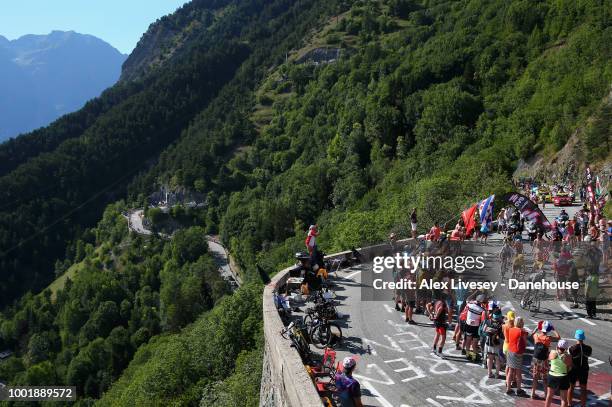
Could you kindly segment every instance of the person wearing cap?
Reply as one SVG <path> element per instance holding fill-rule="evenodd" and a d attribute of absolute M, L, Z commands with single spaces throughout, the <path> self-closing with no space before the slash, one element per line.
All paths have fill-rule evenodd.
<path fill-rule="evenodd" d="M 549 355 L 550 366 L 548 376 L 548 380 L 546 392 L 545 407 L 550 407 L 554 395 L 557 390 L 559 390 L 561 402 L 561 407 L 567 407 L 567 395 L 570 384 L 568 373 L 572 367 L 572 359 L 570 355 L 567 351 L 568 347 L 567 341 L 562 339 L 558 342 L 556 350 L 552 350 Z"/>
<path fill-rule="evenodd" d="M 500 379 L 501 360 L 499 355 L 501 346 L 504 340 L 502 330 L 503 314 L 499 308 L 493 308 L 491 319 L 486 320 L 484 324 L 483 331 L 485 338 L 484 349 L 484 353 L 486 360 L 486 365 L 488 372 L 488 377 L 493 378 L 492 368 L 494 363 L 496 368 L 496 378 Z"/>
<path fill-rule="evenodd" d="M 587 393 L 587 387 L 589 371 L 589 358 L 592 353 L 592 348 L 588 345 L 584 344 L 585 336 L 584 330 L 578 329 L 575 333 L 575 338 L 577 343 L 571 346 L 568 351 L 572 359 L 572 368 L 569 373 L 568 376 L 570 384 L 567 395 L 567 401 L 568 405 L 571 405 L 576 381 L 578 381 L 580 385 L 580 402 L 582 407 L 586 407 Z"/>
<path fill-rule="evenodd" d="M 480 325 L 479 330 L 479 339 L 480 337 L 479 347 L 482 353 L 481 356 L 483 368 L 488 369 L 488 358 L 487 353 L 485 347 L 488 340 L 488 336 L 485 331 L 488 322 L 492 321 L 494 314 L 499 313 L 501 316 L 501 310 L 499 309 L 499 305 L 498 301 L 493 300 L 493 301 L 483 303 L 483 307 L 487 313 L 487 318 L 483 318 Z M 487 306 L 491 308 L 487 309 Z M 501 323 L 500 325 L 500 331 L 501 329 Z M 502 318 L 503 321 L 503 315 Z"/>
<path fill-rule="evenodd" d="M 479 335 L 479 328 L 481 323 L 486 317 L 486 311 L 483 305 L 486 296 L 482 293 L 477 295 L 476 300 L 468 302 L 467 306 L 466 325 L 466 335 L 464 347 L 468 359 L 476 359 L 476 347 L 478 343 Z M 472 352 L 470 354 L 470 347 Z"/>
<path fill-rule="evenodd" d="M 513 380 L 516 384 L 516 396 L 526 396 L 526 392 L 521 388 L 522 380 L 522 368 L 523 356 L 526 349 L 528 332 L 524 330 L 524 321 L 522 317 L 515 317 L 515 326 L 509 329 L 508 330 L 508 347 L 507 362 L 506 393 L 513 396 L 512 385 Z"/>
<path fill-rule="evenodd" d="M 363 407 L 361 399 L 360 383 L 354 378 L 352 374 L 356 366 L 356 360 L 352 357 L 348 356 L 343 359 L 342 366 L 342 372 L 337 373 L 335 377 L 335 383 L 339 398 L 341 403 L 340 407 Z"/>
<path fill-rule="evenodd" d="M 549 370 L 549 363 L 548 359 L 551 342 L 560 340 L 560 335 L 555 329 L 550 321 L 540 321 L 537 327 L 532 334 L 534 345 L 534 349 L 531 368 L 532 380 L 531 398 L 535 400 L 540 400 L 541 398 L 535 394 L 538 386 L 538 381 L 542 380 L 545 391 L 547 387 L 547 378 Z"/>

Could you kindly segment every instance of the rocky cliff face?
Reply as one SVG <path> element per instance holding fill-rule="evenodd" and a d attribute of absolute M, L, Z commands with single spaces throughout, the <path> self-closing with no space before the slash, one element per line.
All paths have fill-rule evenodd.
<path fill-rule="evenodd" d="M 173 40 L 180 31 L 167 27 L 162 24 L 154 23 L 142 37 L 133 51 L 124 63 L 122 69 L 121 80 L 133 80 L 143 76 L 156 66 L 160 65 L 167 58 L 171 51 Z"/>
<path fill-rule="evenodd" d="M 589 163 L 588 147 L 585 143 L 585 134 L 588 130 L 589 125 L 596 120 L 604 120 L 608 123 L 612 122 L 612 118 L 608 116 L 612 108 L 612 88 L 607 96 L 601 101 L 600 109 L 581 126 L 576 128 L 563 148 L 551 156 L 540 152 L 528 160 L 519 162 L 513 178 L 527 177 L 539 179 L 580 181 L 584 175 L 587 163 L 599 175 L 601 180 L 607 184 L 612 180 L 612 160 L 610 156 Z M 608 126 L 608 140 L 612 140 L 611 128 Z"/>

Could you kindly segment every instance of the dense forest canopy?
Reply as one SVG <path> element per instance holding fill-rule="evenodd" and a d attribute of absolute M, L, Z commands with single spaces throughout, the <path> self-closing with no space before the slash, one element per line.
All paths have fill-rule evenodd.
<path fill-rule="evenodd" d="M 84 108 L 47 128 L 0 146 L 0 156 L 16 157 L 1 167 L 0 188 L 7 198 L 0 206 L 0 301 L 7 305 L 0 319 L 0 345 L 17 353 L 0 366 L 0 377 L 19 384 L 54 383 L 77 384 L 82 403 L 101 396 L 100 405 L 257 405 L 261 369 L 261 309 L 257 266 L 270 273 L 290 260 L 290 253 L 301 247 L 306 226 L 317 221 L 321 228 L 320 245 L 327 251 L 383 240 L 390 231 L 405 232 L 410 208 L 418 207 L 421 225 L 450 220 L 467 205 L 490 194 L 507 192 L 517 162 L 537 154 L 552 155 L 577 133 L 587 156 L 595 163 L 610 159 L 610 87 L 612 83 L 611 1 L 444 0 L 266 1 L 195 1 L 151 27 L 175 33 L 163 45 L 169 53 L 165 64 L 159 54 L 133 56 L 135 79 L 127 79 Z M 191 225 L 170 240 L 129 236 L 121 211 L 140 206 L 147 195 L 163 186 L 198 191 L 206 196 L 206 207 L 189 214 Z M 218 276 L 204 243 L 206 234 L 219 234 L 239 264 L 246 284 L 231 295 Z M 309 51 L 321 48 L 339 49 L 338 58 L 322 63 L 302 62 Z M 44 289 L 57 273 L 65 284 Z M 18 293 L 32 291 L 13 303 Z"/>
<path fill-rule="evenodd" d="M 37 143 L 41 136 L 36 133 L 25 136 L 25 146 L 33 150 L 24 154 L 33 157 L 0 178 L 4 199 L 0 208 L 0 304 L 5 304 L 27 289 L 40 290 L 53 279 L 53 264 L 59 259 L 73 256 L 74 245 L 65 245 L 98 220 L 106 203 L 121 196 L 127 182 L 171 143 L 181 137 L 189 123 L 228 82 L 223 94 L 236 92 L 244 81 L 251 82 L 287 48 L 302 36 L 293 23 L 271 36 L 264 28 L 277 19 L 291 18 L 312 9 L 313 18 L 302 21 L 303 30 L 322 12 L 308 2 L 238 2 L 224 12 L 187 47 L 191 50 L 182 58 L 162 67 L 145 77 L 140 85 L 119 84 L 117 89 L 106 92 L 99 101 L 92 102 L 94 108 L 107 102 L 112 106 L 90 122 L 79 120 L 89 117 L 90 105 L 84 107 L 88 114 L 74 113 L 75 127 L 84 130 L 77 138 L 74 130 L 65 130 L 69 118 L 61 119 L 47 130 L 59 127 L 63 140 L 53 151 L 44 151 L 46 147 Z M 223 151 L 233 147 L 226 144 L 222 134 L 208 142 L 217 161 L 222 158 Z M 117 93 L 125 92 L 125 97 L 115 101 Z M 150 191 L 152 184 L 142 190 Z"/>

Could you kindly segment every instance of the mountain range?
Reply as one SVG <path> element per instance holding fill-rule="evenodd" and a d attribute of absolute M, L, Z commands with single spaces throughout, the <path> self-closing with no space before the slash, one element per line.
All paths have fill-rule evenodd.
<path fill-rule="evenodd" d="M 123 54 L 99 38 L 70 31 L 53 31 L 47 35 L 26 35 L 11 41 L 0 35 L 0 141 L 48 124 L 60 116 L 81 108 L 86 101 L 99 95 L 102 91 L 116 82 L 121 72 L 121 67 L 127 56 Z"/>
<path fill-rule="evenodd" d="M 410 210 L 417 207 L 420 234 L 436 222 L 452 226 L 464 208 L 488 196 L 502 197 L 511 190 L 516 166 L 540 157 L 552 160 L 565 151 L 564 165 L 554 174 L 538 171 L 539 178 L 580 180 L 586 161 L 598 172 L 612 161 L 610 153 L 612 58 L 611 1 L 532 0 L 194 0 L 152 24 L 126 62 L 120 80 L 81 108 L 37 130 L 0 144 L 0 348 L 14 352 L 0 364 L 0 380 L 10 385 L 76 385 L 79 406 L 258 406 L 263 361 L 262 291 L 266 276 L 295 262 L 295 252 L 303 250 L 308 224 L 319 224 L 318 247 L 330 253 L 388 240 L 390 231 L 404 237 L 410 233 Z M 228 249 L 243 284 L 233 292 L 221 278 L 205 240 L 213 234 Z M 150 209 L 161 191 L 197 193 L 204 205 Z M 144 236 L 130 229 L 130 214 L 141 214 L 154 233 Z M 169 240 L 165 228 L 178 231 Z"/>

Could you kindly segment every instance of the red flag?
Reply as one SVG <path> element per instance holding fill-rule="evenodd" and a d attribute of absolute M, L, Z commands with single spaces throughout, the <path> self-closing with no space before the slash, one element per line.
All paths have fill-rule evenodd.
<path fill-rule="evenodd" d="M 461 216 L 465 227 L 466 229 L 466 236 L 470 236 L 470 235 L 472 231 L 475 227 L 476 226 L 474 218 L 474 214 L 477 208 L 477 204 L 474 204 L 473 206 L 463 211 Z"/>

